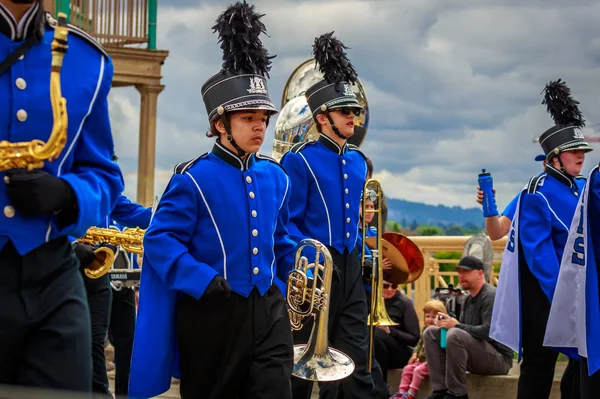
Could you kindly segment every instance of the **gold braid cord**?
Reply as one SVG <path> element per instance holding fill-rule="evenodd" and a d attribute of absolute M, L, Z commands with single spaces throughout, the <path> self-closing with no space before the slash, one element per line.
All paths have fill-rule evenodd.
<path fill-rule="evenodd" d="M 52 161 L 56 160 L 66 145 L 68 120 L 66 104 L 66 99 L 62 97 L 60 79 L 60 74 L 64 55 L 68 49 L 67 40 L 68 31 L 65 13 L 58 13 L 58 23 L 55 29 L 54 36 L 51 46 L 52 52 L 52 64 L 50 78 L 50 96 L 53 115 L 53 127 L 49 138 L 46 143 L 40 140 L 33 140 L 29 142 L 21 142 L 13 143 L 6 141 L 0 141 L 0 171 L 4 171 L 17 168 L 25 168 L 29 170 L 38 169 L 44 167 L 44 161 Z"/>

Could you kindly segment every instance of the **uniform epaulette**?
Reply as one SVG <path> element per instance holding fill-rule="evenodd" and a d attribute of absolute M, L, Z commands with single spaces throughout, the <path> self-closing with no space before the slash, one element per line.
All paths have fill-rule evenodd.
<path fill-rule="evenodd" d="M 291 147 L 290 152 L 297 153 L 301 151 L 305 146 L 310 144 L 314 144 L 318 141 L 314 140 L 310 140 L 312 141 L 301 142 L 297 143 Z"/>
<path fill-rule="evenodd" d="M 90 35 L 85 31 L 78 27 L 74 25 L 68 24 L 67 26 L 70 34 L 72 33 L 76 35 L 92 45 L 102 53 L 106 58 L 110 58 L 109 54 L 103 46 L 99 43 Z M 50 13 L 46 12 L 45 16 L 47 22 L 50 27 L 54 29 L 58 22 Z"/>
<path fill-rule="evenodd" d="M 182 174 L 186 172 L 188 170 L 198 161 L 202 158 L 206 157 L 208 154 L 208 152 L 203 154 L 198 157 L 188 161 L 177 164 L 174 168 L 174 174 Z"/>
<path fill-rule="evenodd" d="M 539 187 L 543 184 L 543 180 L 545 179 L 546 175 L 546 173 L 542 173 L 542 174 L 532 177 L 526 187 L 527 191 L 528 194 L 532 194 L 536 193 Z"/>
<path fill-rule="evenodd" d="M 283 167 L 276 159 L 261 153 L 256 153 L 255 156 L 258 160 L 265 160 L 273 163 L 280 167 L 284 172 L 287 176 L 287 173 Z"/>
<path fill-rule="evenodd" d="M 367 158 L 366 156 L 359 148 L 359 147 L 353 144 L 347 144 L 348 148 L 348 150 L 357 151 L 365 160 L 366 162 Z"/>

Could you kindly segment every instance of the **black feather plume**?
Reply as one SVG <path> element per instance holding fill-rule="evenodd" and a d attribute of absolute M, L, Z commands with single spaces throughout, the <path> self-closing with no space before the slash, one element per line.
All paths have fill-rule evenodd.
<path fill-rule="evenodd" d="M 270 55 L 259 38 L 261 33 L 266 34 L 266 26 L 259 20 L 265 15 L 256 13 L 253 6 L 240 1 L 230 6 L 217 18 L 216 23 L 212 28 L 214 33 L 218 31 L 220 47 L 223 51 L 223 62 L 222 67 L 227 70 L 244 73 L 252 73 L 269 77 L 268 73 L 271 68 L 271 59 L 275 57 Z"/>
<path fill-rule="evenodd" d="M 547 109 L 554 121 L 556 125 L 563 125 L 561 126 L 573 125 L 579 127 L 585 127 L 585 121 L 581 112 L 578 107 L 579 102 L 572 98 L 570 88 L 560 78 L 556 81 L 552 81 L 546 85 L 542 93 L 544 93 L 544 98 L 541 104 L 546 105 Z"/>
<path fill-rule="evenodd" d="M 354 67 L 346 56 L 346 52 L 344 50 L 348 48 L 339 40 L 332 36 L 334 32 L 330 32 L 322 35 L 314 40 L 313 51 L 314 57 L 318 64 L 320 70 L 324 75 L 325 80 L 330 83 L 338 83 L 342 81 L 347 81 L 351 83 L 355 83 L 357 79 L 357 74 Z"/>

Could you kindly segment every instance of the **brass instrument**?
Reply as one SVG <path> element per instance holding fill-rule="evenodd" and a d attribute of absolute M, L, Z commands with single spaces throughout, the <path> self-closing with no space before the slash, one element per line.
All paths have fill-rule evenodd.
<path fill-rule="evenodd" d="M 371 249 L 373 264 L 371 274 L 371 311 L 368 318 L 369 332 L 369 370 L 372 365 L 372 351 L 374 335 L 374 327 L 381 326 L 393 326 L 399 324 L 391 320 L 387 312 L 383 295 L 383 272 L 382 261 L 384 257 L 391 262 L 392 267 L 386 280 L 393 284 L 409 284 L 417 280 L 421 275 L 424 269 L 424 257 L 417 245 L 409 239 L 401 234 L 390 232 L 383 233 L 381 204 L 382 194 L 381 184 L 376 180 L 368 179 L 363 187 L 362 216 L 361 226 L 363 243 Z M 365 214 L 374 213 L 377 219 L 376 227 L 377 233 L 376 237 L 366 237 L 367 227 Z M 366 209 L 366 203 L 365 199 L 368 187 L 375 187 L 376 196 L 373 200 L 376 204 L 373 210 Z M 361 260 L 364 272 L 366 269 L 366 255 L 363 248 Z"/>
<path fill-rule="evenodd" d="M 309 87 L 323 79 L 323 75 L 317 67 L 315 59 L 309 59 L 301 64 L 294 70 L 286 83 L 282 97 L 281 109 L 276 122 L 272 156 L 278 160 L 295 144 L 299 142 L 304 142 L 317 139 L 319 134 L 304 94 Z M 369 109 L 365 89 L 359 79 L 353 86 L 353 90 L 360 104 L 364 107 L 359 117 L 355 119 L 355 134 L 348 139 L 348 143 L 360 146 L 365 138 L 368 129 L 369 117 Z"/>
<path fill-rule="evenodd" d="M 90 227 L 84 236 L 76 240 L 81 243 L 94 246 L 103 244 L 113 246 L 121 246 L 125 251 L 141 255 L 143 254 L 143 242 L 145 230 L 137 228 L 133 229 L 127 229 L 122 232 L 116 229 L 106 228 Z M 86 276 L 93 279 L 100 278 L 109 271 L 113 264 L 115 256 L 114 252 L 108 248 L 102 247 L 95 250 L 96 255 L 96 259 L 85 271 Z"/>
<path fill-rule="evenodd" d="M 336 381 L 348 377 L 354 371 L 355 365 L 350 357 L 338 350 L 328 347 L 328 327 L 329 305 L 333 272 L 333 262 L 329 251 L 321 242 L 311 239 L 305 239 L 300 242 L 296 251 L 294 267 L 288 276 L 287 293 L 288 312 L 293 330 L 298 330 L 302 328 L 303 320 L 308 317 L 314 317 L 314 324 L 307 345 L 294 345 L 294 366 L 292 374 L 296 377 L 312 381 Z M 315 262 L 309 265 L 307 257 L 302 256 L 302 250 L 307 247 L 316 249 Z M 324 264 L 319 263 L 322 255 Z M 308 276 L 312 271 L 312 277 Z"/>
<path fill-rule="evenodd" d="M 58 23 L 55 29 L 53 40 L 51 44 L 52 54 L 52 60 L 50 78 L 50 97 L 54 121 L 52 130 L 47 142 L 37 139 L 27 142 L 12 143 L 5 140 L 0 142 L 0 171 L 4 171 L 17 168 L 38 169 L 44 167 L 44 161 L 55 161 L 66 145 L 68 120 L 66 104 L 66 100 L 62 95 L 61 91 L 60 74 L 64 55 L 68 49 L 67 40 L 68 32 L 66 14 L 58 12 Z"/>

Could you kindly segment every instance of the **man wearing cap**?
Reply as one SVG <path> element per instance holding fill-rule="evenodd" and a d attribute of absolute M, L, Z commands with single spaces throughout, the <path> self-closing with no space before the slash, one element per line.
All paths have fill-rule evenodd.
<path fill-rule="evenodd" d="M 442 313 L 438 314 L 437 324 L 426 329 L 423 335 L 427 359 L 429 366 L 429 376 L 433 392 L 429 399 L 443 399 L 468 398 L 466 371 L 481 375 L 506 375 L 512 366 L 513 350 L 491 339 L 489 333 L 496 290 L 493 286 L 485 282 L 484 273 L 484 266 L 481 260 L 474 256 L 469 255 L 462 258 L 456 268 L 458 272 L 461 289 L 470 292 L 465 300 L 459 320 Z M 441 346 L 441 329 L 447 329 L 445 350 Z"/>
<path fill-rule="evenodd" d="M 290 378 L 293 365 L 293 340 L 288 314 L 282 292 L 287 275 L 293 264 L 296 244 L 289 239 L 287 231 L 290 180 L 275 160 L 256 154 L 263 141 L 269 117 L 277 111 L 269 99 L 265 76 L 270 68 L 271 57 L 258 38 L 266 29 L 254 7 L 239 1 L 221 13 L 213 29 L 218 32 L 224 53 L 223 69 L 205 82 L 202 93 L 210 124 L 210 136 L 218 136 L 211 151 L 191 161 L 178 165 L 161 199 L 145 236 L 143 267 L 140 285 L 139 312 L 135 334 L 129 392 L 130 397 L 154 397 L 168 390 L 173 376 L 180 379 L 181 398 L 240 398 L 291 399 Z"/>
<path fill-rule="evenodd" d="M 496 214 L 489 216 L 484 215 L 486 230 L 491 240 L 497 240 L 505 236 L 508 232 L 516 210 L 517 200 L 519 197 L 520 193 L 515 196 L 505 208 L 501 215 L 498 218 L 496 210 Z M 535 157 L 535 162 L 542 162 L 542 169 L 544 170 L 547 162 L 544 153 Z M 477 201 L 481 206 L 483 203 L 484 193 L 478 186 Z M 495 198 L 491 199 L 492 208 L 496 208 Z M 495 188 L 493 192 L 495 195 Z"/>
<path fill-rule="evenodd" d="M 558 352 L 543 346 L 543 340 L 559 272 L 559 267 L 571 223 L 585 179 L 579 175 L 587 152 L 592 150 L 580 131 L 583 121 L 575 100 L 570 97 L 570 89 L 559 80 L 546 85 L 544 101 L 556 124 L 540 135 L 540 144 L 546 155 L 547 163 L 544 173 L 532 178 L 519 196 L 504 255 L 499 279 L 498 294 L 493 314 L 490 336 L 511 348 L 523 358 L 519 380 L 518 399 L 548 397 L 551 390 Z M 561 382 L 562 397 L 578 397 L 578 385 L 572 382 L 578 378 L 577 352 L 568 353 L 571 359 Z"/>
<path fill-rule="evenodd" d="M 313 49 L 315 59 L 325 78 L 308 88 L 305 95 L 320 134 L 319 140 L 296 144 L 280 161 L 291 178 L 290 217 L 289 231 L 292 238 L 297 241 L 306 238 L 314 238 L 326 245 L 331 253 L 335 267 L 329 311 L 329 344 L 351 357 L 355 365 L 353 374 L 337 383 L 320 384 L 320 398 L 336 398 L 339 388 L 343 389 L 345 398 L 374 398 L 372 377 L 368 368 L 368 349 L 367 304 L 357 247 L 361 197 L 367 174 L 367 165 L 365 157 L 357 148 L 346 142 L 354 133 L 354 123 L 362 108 L 352 90 L 352 85 L 357 79 L 356 71 L 346 56 L 345 47 L 331 32 L 316 38 Z M 311 395 L 312 382 L 292 378 L 294 399 L 305 399 Z M 295 343 L 306 343 L 310 333 L 310 325 L 305 325 L 294 337 Z"/>

